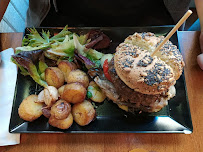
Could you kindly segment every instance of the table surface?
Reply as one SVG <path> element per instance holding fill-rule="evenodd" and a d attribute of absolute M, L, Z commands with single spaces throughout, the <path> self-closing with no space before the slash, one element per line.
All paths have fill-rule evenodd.
<path fill-rule="evenodd" d="M 203 71 L 199 68 L 197 64 L 196 57 L 200 53 L 199 40 L 199 32 L 191 32 L 178 32 L 179 40 L 179 46 L 183 56 L 186 65 L 184 69 L 187 88 L 188 96 L 192 118 L 193 126 L 193 133 L 188 135 L 182 134 L 146 134 L 124 133 L 104 133 L 98 134 L 94 133 L 86 134 L 21 134 L 21 142 L 19 145 L 11 146 L 0 147 L 0 152 L 29 152 L 33 151 L 42 152 L 60 152 L 69 151 L 78 152 L 76 151 L 83 152 L 81 151 L 96 152 L 127 152 L 131 150 L 142 152 L 136 148 L 144 149 L 142 151 L 153 152 L 186 152 L 184 151 L 193 152 L 199 152 L 203 151 L 203 121 L 200 120 L 203 119 L 203 78 Z M 2 33 L 1 36 L 0 44 L 3 50 L 11 47 L 14 48 L 21 45 L 22 33 Z"/>

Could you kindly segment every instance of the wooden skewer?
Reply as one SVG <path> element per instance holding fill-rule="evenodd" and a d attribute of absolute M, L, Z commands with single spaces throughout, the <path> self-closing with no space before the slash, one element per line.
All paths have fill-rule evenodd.
<path fill-rule="evenodd" d="M 190 11 L 189 9 L 185 14 L 179 21 L 175 26 L 168 34 L 165 38 L 159 45 L 155 50 L 156 51 L 152 52 L 151 56 L 154 56 L 160 49 L 171 37 L 178 29 L 185 21 L 192 13 L 191 9 Z"/>

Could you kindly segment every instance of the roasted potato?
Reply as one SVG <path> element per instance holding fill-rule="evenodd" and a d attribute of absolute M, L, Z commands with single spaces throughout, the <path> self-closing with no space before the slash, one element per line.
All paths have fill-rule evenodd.
<path fill-rule="evenodd" d="M 57 119 L 64 119 L 68 117 L 68 116 L 71 112 L 71 107 L 70 103 L 68 103 L 64 100 L 58 100 L 51 108 L 51 116 L 55 117 Z"/>
<path fill-rule="evenodd" d="M 86 73 L 78 69 L 76 70 L 74 70 L 70 72 L 67 78 L 67 83 L 79 82 L 84 85 L 85 88 L 87 88 L 89 84 L 89 79 Z"/>
<path fill-rule="evenodd" d="M 104 93 L 94 81 L 92 81 L 89 83 L 88 90 L 88 96 L 92 101 L 97 102 L 103 102 L 106 97 L 105 93 Z"/>
<path fill-rule="evenodd" d="M 59 96 L 61 96 L 64 90 L 65 86 L 64 84 L 63 86 L 62 86 L 59 88 L 58 89 Z"/>
<path fill-rule="evenodd" d="M 54 118 L 56 117 L 51 116 L 49 119 L 49 124 L 52 126 L 62 129 L 67 129 L 72 125 L 73 121 L 73 117 L 71 113 L 70 113 L 67 118 L 61 120 Z"/>
<path fill-rule="evenodd" d="M 93 106 L 90 101 L 85 100 L 84 102 L 75 104 L 76 105 L 73 105 L 72 109 L 72 113 L 74 121 L 81 126 L 84 126 L 89 124 L 95 117 L 96 112 Z"/>
<path fill-rule="evenodd" d="M 47 69 L 46 67 L 45 74 L 45 80 L 49 86 L 53 86 L 57 88 L 61 87 L 64 83 L 65 81 L 65 79 L 63 73 L 59 68 L 55 67 L 48 67 Z"/>
<path fill-rule="evenodd" d="M 31 95 L 29 96 L 23 100 L 19 107 L 18 112 L 19 115 L 23 120 L 30 121 L 30 122 L 33 121 L 38 118 L 42 115 L 42 111 L 43 103 L 38 103 L 37 100 L 38 100 L 38 96 L 36 95 Z"/>
<path fill-rule="evenodd" d="M 64 88 L 63 92 L 61 96 L 61 99 L 63 99 L 70 103 L 76 104 L 75 103 L 83 102 L 86 96 L 86 91 L 85 87 L 81 84 L 76 82 L 77 83 L 74 83 L 66 84 Z"/>
<path fill-rule="evenodd" d="M 51 108 L 49 107 L 43 107 L 42 110 L 43 115 L 47 118 L 50 118 L 51 114 L 50 110 L 51 112 Z"/>
<path fill-rule="evenodd" d="M 67 78 L 70 72 L 73 70 L 77 69 L 77 65 L 76 67 L 75 63 L 71 62 L 68 62 L 67 60 L 63 60 L 59 62 L 58 67 L 63 73 L 64 75 L 65 80 L 67 83 Z"/>

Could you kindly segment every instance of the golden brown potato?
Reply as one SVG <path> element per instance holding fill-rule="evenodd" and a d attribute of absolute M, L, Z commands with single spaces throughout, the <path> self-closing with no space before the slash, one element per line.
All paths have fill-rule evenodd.
<path fill-rule="evenodd" d="M 64 119 L 68 117 L 68 116 L 71 112 L 71 105 L 64 100 L 58 100 L 51 108 L 51 116 L 55 117 L 57 119 Z"/>
<path fill-rule="evenodd" d="M 65 86 L 64 84 L 63 86 L 62 86 L 59 88 L 58 89 L 59 96 L 61 96 L 64 90 Z"/>
<path fill-rule="evenodd" d="M 18 112 L 19 116 L 24 120 L 28 121 L 32 121 L 38 118 L 42 115 L 42 111 L 43 103 L 37 103 L 38 97 L 37 95 L 31 95 L 29 96 L 23 100 L 19 107 Z"/>
<path fill-rule="evenodd" d="M 67 83 L 67 78 L 70 72 L 73 70 L 77 69 L 77 65 L 76 67 L 75 63 L 71 62 L 68 62 L 67 60 L 63 60 L 59 62 L 58 67 L 63 73 L 64 75 L 65 80 Z"/>
<path fill-rule="evenodd" d="M 89 79 L 86 73 L 78 69 L 76 70 L 74 70 L 70 72 L 67 78 L 67 83 L 78 82 L 79 82 L 84 85 L 85 88 L 87 88 L 89 84 Z"/>
<path fill-rule="evenodd" d="M 76 82 L 77 83 L 73 83 L 67 84 L 65 85 L 64 90 L 61 96 L 61 99 L 63 99 L 70 103 L 76 104 L 75 103 L 83 102 L 86 96 L 86 91 L 85 87 L 81 84 Z"/>
<path fill-rule="evenodd" d="M 45 74 L 45 80 L 49 86 L 53 86 L 57 88 L 61 87 L 64 83 L 65 81 L 64 76 L 62 72 L 59 68 L 55 67 L 48 67 L 47 69 L 46 67 Z"/>
<path fill-rule="evenodd" d="M 105 100 L 106 96 L 105 94 L 94 81 L 91 81 L 89 84 L 88 88 L 88 92 L 90 95 L 89 96 L 91 97 L 89 97 L 92 101 L 97 102 L 103 102 Z"/>
<path fill-rule="evenodd" d="M 84 102 L 75 104 L 76 105 L 73 105 L 72 109 L 72 113 L 74 121 L 81 126 L 83 126 L 87 125 L 95 118 L 95 114 L 96 112 L 93 106 L 89 101 L 85 100 Z"/>
<path fill-rule="evenodd" d="M 72 125 L 73 121 L 73 117 L 71 113 L 70 113 L 68 117 L 64 119 L 60 120 L 58 119 L 54 119 L 56 118 L 51 116 L 49 119 L 49 124 L 55 127 L 62 129 L 67 129 Z"/>

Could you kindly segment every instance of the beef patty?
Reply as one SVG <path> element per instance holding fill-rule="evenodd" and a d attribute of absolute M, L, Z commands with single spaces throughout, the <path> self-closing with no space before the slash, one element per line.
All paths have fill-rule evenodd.
<path fill-rule="evenodd" d="M 133 111 L 141 111 L 139 110 L 146 112 L 156 112 L 158 111 L 166 105 L 168 104 L 167 100 L 168 96 L 166 91 L 166 94 L 165 92 L 161 94 L 155 95 L 149 95 L 140 93 L 135 91 L 127 86 L 118 76 L 114 67 L 114 58 L 112 58 L 112 59 L 109 63 L 109 71 L 108 71 L 112 79 L 112 83 L 113 83 L 117 92 L 120 96 L 121 100 L 123 104 L 128 106 L 129 107 L 134 108 Z"/>

